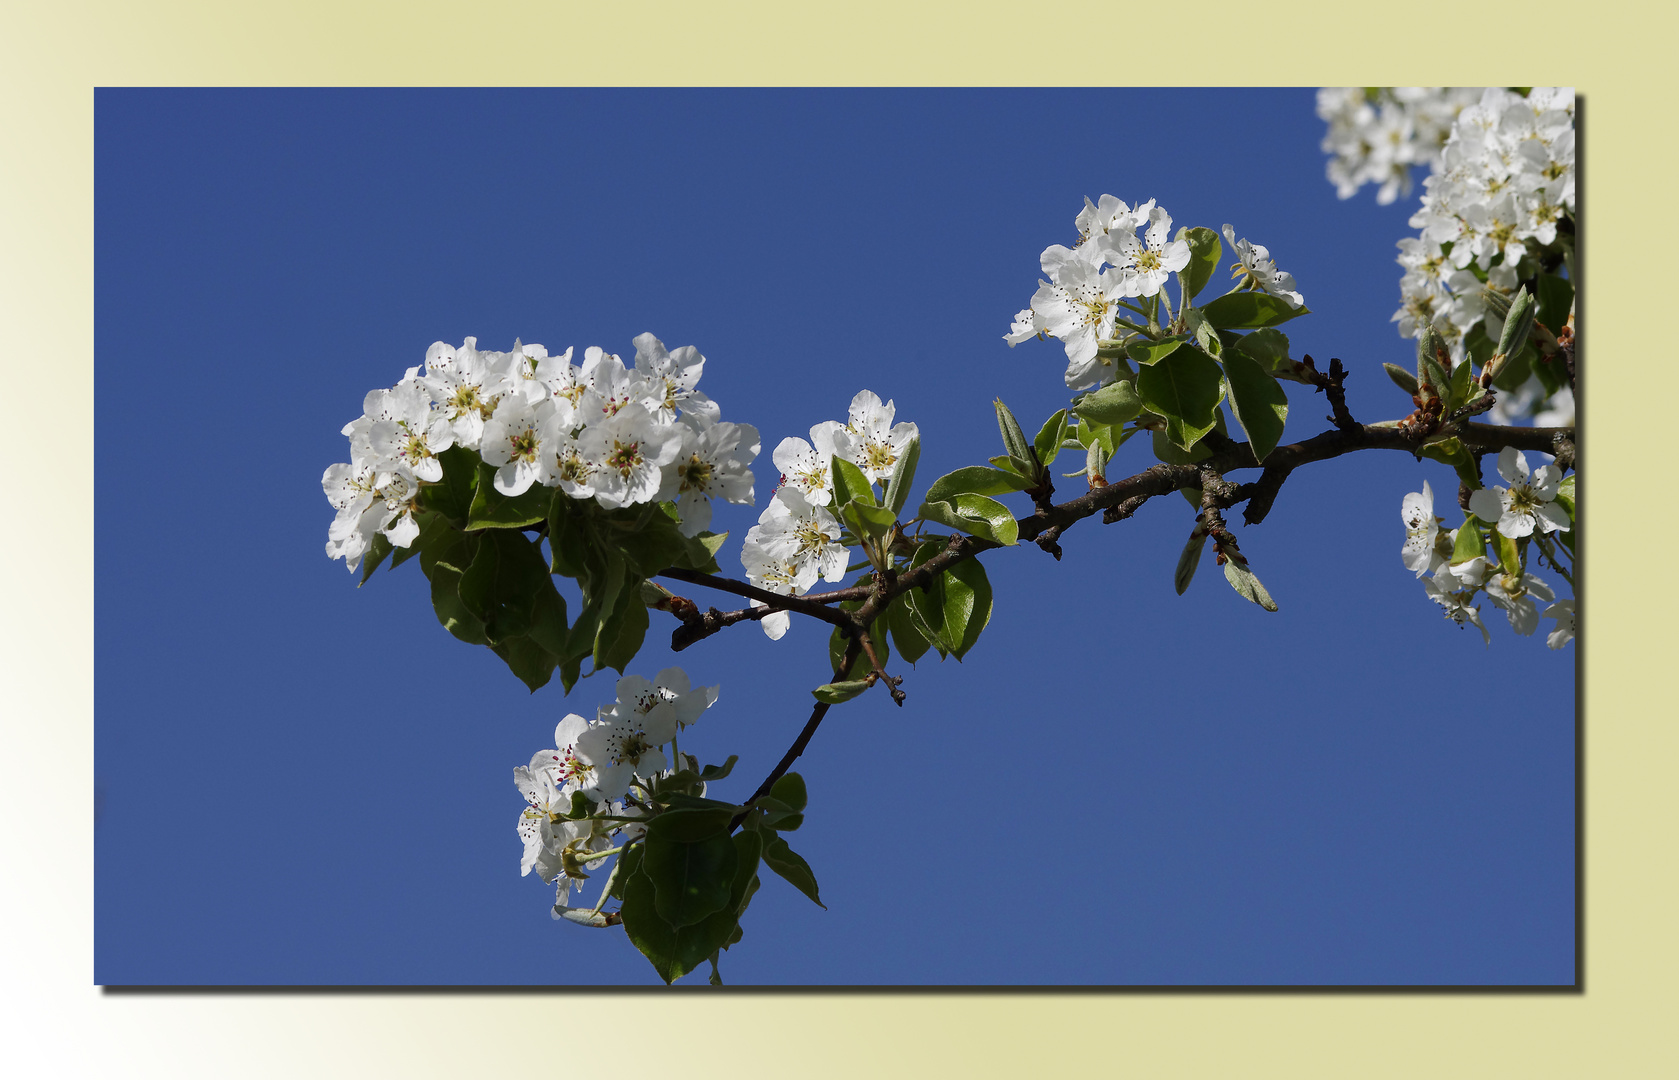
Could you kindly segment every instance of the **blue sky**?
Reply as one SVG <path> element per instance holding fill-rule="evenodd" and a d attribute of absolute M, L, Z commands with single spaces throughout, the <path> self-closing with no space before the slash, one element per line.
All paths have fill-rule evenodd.
<path fill-rule="evenodd" d="M 992 396 L 1034 424 L 1067 403 L 1058 344 L 1000 339 L 1037 284 L 1039 251 L 1068 241 L 1083 197 L 1157 198 L 1180 225 L 1232 225 L 1294 274 L 1314 313 L 1286 326 L 1296 353 L 1347 361 L 1351 410 L 1366 421 L 1409 410 L 1378 367 L 1412 355 L 1388 322 L 1398 296 L 1394 247 L 1415 202 L 1338 201 L 1324 174 L 1312 91 L 100 91 L 96 96 L 97 511 L 96 980 L 101 983 L 643 984 L 657 977 L 620 936 L 551 922 L 552 889 L 519 875 L 512 768 L 549 744 L 556 720 L 612 700 L 612 674 L 529 694 L 488 651 L 455 641 L 437 624 L 416 566 L 380 573 L 364 588 L 321 552 L 332 511 L 318 485 L 367 389 L 394 384 L 435 339 L 630 349 L 643 330 L 708 356 L 701 390 L 763 434 L 760 500 L 774 485 L 767 450 L 874 390 L 923 431 L 922 481 L 997 453 Z M 1112 527 L 1090 520 L 1065 535 L 1060 564 L 1031 546 L 986 556 L 998 603 L 992 627 L 963 664 L 925 659 L 907 675 L 903 710 L 876 693 L 832 712 L 800 765 L 812 793 L 806 826 L 791 838 L 820 880 L 828 911 L 768 878 L 722 968 L 729 982 L 835 984 L 1558 984 L 1574 980 L 1574 656 L 1513 635 L 1492 611 L 1493 646 L 1443 620 L 1399 559 L 1403 494 L 1455 486 L 1447 467 L 1374 451 L 1312 466 L 1292 476 L 1266 523 L 1236 532 L 1281 610 L 1270 615 L 1238 598 L 1209 564 L 1181 599 L 1170 579 L 1193 512 L 1173 496 Z M 683 749 L 742 762 L 718 795 L 744 797 L 797 733 L 825 671 L 825 633 L 801 623 L 777 644 L 745 625 L 671 657 L 666 619 L 629 670 L 649 675 L 674 662 L 723 695 Z M 1328 403 L 1291 384 L 1290 441 L 1322 431 Z M 719 506 L 728 571 L 757 510 Z M 1141 439 L 1120 452 L 1110 476 L 1149 465 Z"/>

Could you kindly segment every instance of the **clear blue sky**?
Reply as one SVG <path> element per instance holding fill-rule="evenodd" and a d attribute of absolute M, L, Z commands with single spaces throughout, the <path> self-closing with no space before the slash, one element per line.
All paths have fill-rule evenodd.
<path fill-rule="evenodd" d="M 1352 412 L 1369 421 L 1409 410 L 1378 367 L 1412 356 L 1388 320 L 1398 301 L 1395 247 L 1415 202 L 1338 201 L 1325 177 L 1312 91 L 98 91 L 97 96 L 97 981 L 106 984 L 646 984 L 658 978 L 620 935 L 551 922 L 552 888 L 520 875 L 513 768 L 550 743 L 557 719 L 612 700 L 614 674 L 529 694 L 488 650 L 459 643 L 437 625 L 417 566 L 381 572 L 364 588 L 321 551 L 332 512 L 319 487 L 367 390 L 392 385 L 437 340 L 631 349 L 643 330 L 707 355 L 702 390 L 761 433 L 760 508 L 775 483 L 767 451 L 873 389 L 922 429 L 921 482 L 999 452 L 989 401 L 998 394 L 1032 424 L 1066 404 L 1059 344 L 1001 340 L 1036 286 L 1041 249 L 1068 242 L 1083 197 L 1157 198 L 1180 225 L 1233 225 L 1295 275 L 1313 313 L 1286 326 L 1296 352 L 1347 361 Z M 1032 546 L 987 555 L 997 615 L 965 664 L 926 659 L 907 674 L 903 710 L 876 692 L 832 712 L 799 766 L 811 788 L 807 825 L 790 839 L 816 870 L 828 911 L 768 877 L 722 970 L 732 984 L 1559 984 L 1574 980 L 1574 656 L 1516 636 L 1489 606 L 1492 646 L 1444 621 L 1400 560 L 1400 499 L 1424 480 L 1452 492 L 1451 470 L 1387 451 L 1305 467 L 1289 481 L 1268 521 L 1237 536 L 1282 610 L 1270 615 L 1235 596 L 1209 561 L 1181 599 L 1170 580 L 1193 511 L 1174 495 L 1111 527 L 1090 520 L 1065 535 L 1060 564 Z M 677 665 L 723 694 L 683 749 L 742 762 L 715 795 L 745 797 L 798 731 L 826 671 L 825 632 L 801 622 L 778 644 L 744 625 L 673 656 L 658 613 L 633 673 Z M 1290 384 L 1289 441 L 1324 430 L 1327 402 Z M 728 572 L 757 510 L 719 506 Z M 1138 439 L 1110 467 L 1117 477 L 1151 463 Z"/>

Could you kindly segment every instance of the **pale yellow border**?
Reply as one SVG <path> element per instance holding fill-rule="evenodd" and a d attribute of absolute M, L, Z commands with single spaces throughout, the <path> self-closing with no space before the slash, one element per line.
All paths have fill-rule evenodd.
<path fill-rule="evenodd" d="M 1518 4 L 1467 12 L 1461 3 L 1059 3 L 1034 16 L 1019 2 L 992 10 L 969 3 L 656 3 L 268 2 L 6 2 L 0 41 L 0 325 L 4 329 L 0 591 L 0 822 L 4 823 L 0 862 L 0 1057 L 15 1076 L 362 1077 L 589 1076 L 671 1065 L 682 1047 L 701 1055 L 682 1076 L 882 1076 L 1653 1076 L 1674 1070 L 1671 1037 L 1657 1038 L 1659 1017 L 1676 1017 L 1672 785 L 1676 710 L 1663 692 L 1671 675 L 1676 462 L 1657 440 L 1673 417 L 1671 199 L 1659 198 L 1677 178 L 1669 107 L 1671 19 L 1628 4 Z M 1590 358 L 1607 374 L 1590 382 L 1590 533 L 1587 990 L 1582 996 L 964 996 L 608 997 L 585 1008 L 570 998 L 454 996 L 106 998 L 91 986 L 91 658 L 92 86 L 132 84 L 471 84 L 510 81 L 582 83 L 1019 84 L 1114 83 L 1574 83 L 1588 96 L 1591 237 Z M 1195 140 L 1153 133 L 1132 144 L 1174 153 L 1210 152 L 1207 166 L 1232 176 L 1265 163 L 1225 161 Z M 1527 687 L 1504 685 L 1492 670 L 1475 690 L 1490 706 L 1519 708 Z"/>

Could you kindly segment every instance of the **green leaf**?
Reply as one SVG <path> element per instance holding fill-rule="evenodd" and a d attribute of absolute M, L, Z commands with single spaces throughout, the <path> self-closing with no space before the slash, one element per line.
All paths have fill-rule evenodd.
<path fill-rule="evenodd" d="M 906 502 L 913 483 L 920 452 L 919 437 L 911 439 L 897 457 L 886 490 L 886 505 L 894 516 L 901 512 Z"/>
<path fill-rule="evenodd" d="M 994 402 L 994 408 L 1006 453 L 1022 462 L 1031 462 L 1030 446 L 1020 426 L 1012 413 L 999 397 Z"/>
<path fill-rule="evenodd" d="M 842 633 L 838 627 L 834 627 L 830 634 L 829 643 L 829 658 L 830 670 L 837 672 L 836 681 L 847 681 L 860 678 L 871 669 L 866 653 L 859 649 L 849 668 L 843 672 L 839 672 L 839 667 L 844 658 L 850 639 Z M 847 610 L 854 610 L 860 605 L 855 602 L 848 602 L 841 607 Z"/>
<path fill-rule="evenodd" d="M 1191 306 L 1183 314 L 1185 324 L 1194 340 L 1203 351 L 1216 358 L 1222 356 L 1223 344 L 1218 332 L 1200 309 Z"/>
<path fill-rule="evenodd" d="M 1174 574 L 1174 586 L 1179 596 L 1184 593 L 1193 579 L 1199 564 L 1208 534 L 1203 526 L 1197 524 L 1180 555 Z"/>
<path fill-rule="evenodd" d="M 671 507 L 670 503 L 649 504 L 644 508 L 627 508 L 616 512 L 608 518 L 607 536 L 624 556 L 630 570 L 640 577 L 650 577 L 669 567 L 681 565 L 688 551 L 687 538 L 682 535 L 672 507 L 668 512 L 664 508 Z"/>
<path fill-rule="evenodd" d="M 559 489 L 535 485 L 519 496 L 507 496 L 496 490 L 493 484 L 496 468 L 480 462 L 478 484 L 469 509 L 466 525 L 468 529 L 501 528 L 520 528 L 547 520 L 552 502 L 557 498 L 567 498 Z"/>
<path fill-rule="evenodd" d="M 1133 343 L 1127 347 L 1127 355 L 1141 366 L 1151 366 L 1175 353 L 1178 348 L 1188 342 L 1185 336 L 1177 336 L 1157 342 L 1143 341 Z"/>
<path fill-rule="evenodd" d="M 1124 424 L 1136 418 L 1143 409 L 1135 387 L 1130 381 L 1118 381 L 1084 396 L 1074 405 L 1074 412 L 1082 419 L 1097 425 L 1111 426 Z M 1082 440 L 1087 447 L 1090 440 Z"/>
<path fill-rule="evenodd" d="M 872 486 L 863 472 L 853 463 L 836 455 L 831 458 L 831 475 L 833 479 L 833 505 L 837 508 L 855 500 L 869 506 L 878 505 Z"/>
<path fill-rule="evenodd" d="M 1214 327 L 1236 329 L 1270 327 L 1309 313 L 1306 307 L 1293 308 L 1287 301 L 1262 292 L 1243 291 L 1226 294 L 1211 301 L 1201 308 L 1207 319 Z"/>
<path fill-rule="evenodd" d="M 1265 327 L 1240 336 L 1228 331 L 1221 331 L 1221 338 L 1225 343 L 1226 349 L 1235 348 L 1255 360 L 1275 377 L 1313 386 L 1310 378 L 1303 374 L 1289 355 L 1289 340 L 1281 331 Z"/>
<path fill-rule="evenodd" d="M 728 803 L 704 808 L 667 810 L 648 821 L 646 836 L 650 839 L 656 838 L 669 843 L 691 843 L 726 834 L 736 809 Z"/>
<path fill-rule="evenodd" d="M 476 557 L 461 577 L 458 587 L 460 599 L 483 624 L 486 636 L 493 641 L 525 634 L 530 627 L 536 598 L 540 591 L 552 589 L 551 577 L 535 543 L 512 531 L 496 530 L 482 535 Z"/>
<path fill-rule="evenodd" d="M 868 505 L 856 500 L 841 506 L 841 520 L 856 536 L 876 539 L 886 535 L 894 525 L 896 517 L 891 507 Z"/>
<path fill-rule="evenodd" d="M 1448 377 L 1449 387 L 1446 394 L 1445 413 L 1449 414 L 1465 404 L 1469 401 L 1473 376 L 1472 365 L 1467 361 L 1457 363 Z"/>
<path fill-rule="evenodd" d="M 722 765 L 707 765 L 701 770 L 700 779 L 709 783 L 714 781 L 723 779 L 729 776 L 738 761 L 738 755 L 730 755 Z"/>
<path fill-rule="evenodd" d="M 527 636 L 516 636 L 499 639 L 491 644 L 492 650 L 507 663 L 510 670 L 534 693 L 550 680 L 559 658 Z"/>
<path fill-rule="evenodd" d="M 1442 363 L 1449 363 L 1449 352 L 1441 335 L 1430 325 L 1417 340 L 1417 374 L 1422 393 L 1426 398 L 1429 394 L 1444 399 L 1450 384 Z"/>
<path fill-rule="evenodd" d="M 657 891 L 652 878 L 643 870 L 640 845 L 625 853 L 626 867 L 633 858 L 635 872 L 628 874 L 623 885 L 621 915 L 624 928 L 633 945 L 650 961 L 663 980 L 670 983 L 702 965 L 730 940 L 738 928 L 738 918 L 753 890 L 761 849 L 761 837 L 744 831 L 731 838 L 736 852 L 734 876 L 728 903 L 723 908 L 691 926 L 672 927 L 658 912 Z"/>
<path fill-rule="evenodd" d="M 622 673 L 639 650 L 650 624 L 647 607 L 632 599 L 628 602 L 620 601 L 611 615 L 600 627 L 593 651 L 594 671 L 610 668 Z M 622 592 L 632 597 L 639 593 L 638 585 L 633 579 Z"/>
<path fill-rule="evenodd" d="M 1223 358 L 1223 366 L 1229 385 L 1232 408 L 1238 423 L 1246 434 L 1256 461 L 1262 462 L 1277 445 L 1284 430 L 1288 407 L 1287 397 L 1275 378 L 1265 371 L 1258 362 L 1239 350 L 1231 350 Z"/>
<path fill-rule="evenodd" d="M 1180 230 L 1176 239 L 1186 240 L 1190 249 L 1190 262 L 1178 273 L 1184 304 L 1190 303 L 1202 291 L 1215 273 L 1222 256 L 1222 243 L 1217 232 L 1204 226 Z"/>
<path fill-rule="evenodd" d="M 548 521 L 548 545 L 551 558 L 550 566 L 553 573 L 579 579 L 586 573 L 586 564 L 595 543 L 588 510 L 581 500 L 573 500 L 560 492 L 552 501 Z"/>
<path fill-rule="evenodd" d="M 475 616 L 460 599 L 457 588 L 462 574 L 450 566 L 440 562 L 435 565 L 431 576 L 432 598 L 435 613 L 442 624 L 453 636 L 472 644 L 489 645 L 489 640 L 485 633 L 482 621 Z"/>
<path fill-rule="evenodd" d="M 893 599 L 885 614 L 885 620 L 893 644 L 901 658 L 912 665 L 924 655 L 931 646 L 931 642 L 918 626 L 916 617 L 905 595 L 901 594 Z"/>
<path fill-rule="evenodd" d="M 1226 578 L 1236 592 L 1270 612 L 1276 612 L 1278 608 L 1274 601 L 1259 580 L 1247 566 L 1239 564 L 1235 558 L 1225 560 L 1224 571 Z"/>
<path fill-rule="evenodd" d="M 1034 439 L 1034 450 L 1041 465 L 1048 466 L 1058 454 L 1066 437 L 1068 413 L 1067 409 L 1062 409 L 1047 420 Z"/>
<path fill-rule="evenodd" d="M 716 555 L 721 549 L 729 534 L 727 532 L 721 533 L 702 532 L 694 536 L 685 538 L 686 550 L 683 560 L 679 565 L 704 573 L 716 574 L 721 571 L 716 559 Z"/>
<path fill-rule="evenodd" d="M 865 680 L 849 680 L 841 682 L 829 683 L 818 687 L 812 691 L 814 697 L 820 702 L 828 704 L 841 704 L 862 694 L 870 686 Z"/>
<path fill-rule="evenodd" d="M 418 555 L 428 545 L 434 543 L 445 533 L 454 529 L 453 523 L 444 515 L 433 511 L 420 510 L 416 513 L 415 517 L 421 531 L 408 548 L 394 548 L 390 565 L 393 570 L 401 564 Z"/>
<path fill-rule="evenodd" d="M 801 891 L 814 902 L 825 909 L 826 905 L 820 900 L 817 883 L 809 866 L 804 859 L 791 850 L 784 839 L 778 836 L 765 845 L 762 856 L 763 863 Z"/>
<path fill-rule="evenodd" d="M 971 466 L 956 470 L 935 480 L 926 493 L 925 502 L 944 502 L 962 494 L 994 495 L 1024 490 L 1032 486 L 1030 481 L 1016 473 L 979 466 Z"/>
<path fill-rule="evenodd" d="M 1540 273 L 1536 283 L 1538 303 L 1537 320 L 1555 335 L 1565 325 L 1573 303 L 1574 289 L 1570 280 L 1552 273 Z"/>
<path fill-rule="evenodd" d="M 1470 561 L 1485 554 L 1486 538 L 1484 532 L 1479 525 L 1475 515 L 1468 514 L 1464 523 L 1457 531 L 1450 563 L 1454 566 Z"/>
<path fill-rule="evenodd" d="M 807 786 L 801 775 L 790 771 L 777 780 L 770 790 L 770 796 L 778 800 L 794 811 L 804 811 L 808 804 Z"/>
<path fill-rule="evenodd" d="M 1012 546 L 1018 542 L 1018 524 L 1009 510 L 1000 503 L 981 495 L 961 494 L 944 501 L 923 503 L 917 514 L 920 518 L 947 526 L 1005 546 Z"/>
<path fill-rule="evenodd" d="M 1576 506 L 1577 474 L 1570 474 L 1559 483 L 1555 498 L 1555 502 L 1563 508 L 1571 523 L 1576 520 Z"/>
<path fill-rule="evenodd" d="M 1223 374 L 1216 361 L 1198 349 L 1178 350 L 1169 363 L 1148 367 L 1139 374 L 1137 390 L 1144 406 L 1165 418 L 1167 438 L 1186 451 L 1215 426 L 1219 404 L 1223 396 Z"/>
<path fill-rule="evenodd" d="M 710 915 L 728 907 L 737 859 L 735 846 L 725 830 L 701 841 L 681 843 L 655 836 L 651 830 L 645 840 L 641 871 L 652 881 L 655 891 L 655 911 L 673 928 L 678 929 L 698 923 Z"/>
<path fill-rule="evenodd" d="M 442 481 L 436 483 L 422 484 L 419 497 L 420 504 L 462 525 L 467 520 L 475 493 L 481 461 L 477 453 L 462 446 L 456 445 L 436 455 L 443 469 Z"/>
<path fill-rule="evenodd" d="M 1537 303 L 1535 298 L 1523 284 L 1513 299 L 1502 329 L 1496 352 L 1511 356 L 1527 343 L 1536 314 Z"/>
<path fill-rule="evenodd" d="M 944 575 L 941 573 L 933 577 L 927 585 L 908 589 L 898 597 L 907 603 L 918 628 L 929 643 L 939 651 L 941 658 L 948 655 L 949 649 L 944 633 Z M 926 542 L 919 546 L 911 560 L 910 570 L 917 569 L 929 559 L 945 550 L 945 542 L 935 540 Z"/>
<path fill-rule="evenodd" d="M 987 459 L 989 463 L 1000 471 L 1012 472 L 1027 480 L 1025 487 L 1031 487 L 1035 481 L 1029 478 L 1035 474 L 1035 468 L 1032 462 L 1009 455 L 999 455 Z"/>
<path fill-rule="evenodd" d="M 1384 362 L 1382 366 L 1392 381 L 1403 391 L 1408 394 L 1416 394 L 1419 386 L 1417 379 L 1412 373 L 1397 365 Z"/>
<path fill-rule="evenodd" d="M 993 592 L 982 564 L 976 559 L 970 558 L 957 563 L 943 573 L 944 606 L 945 610 L 944 631 L 952 655 L 959 660 L 970 650 L 988 624 L 993 604 Z"/>
<path fill-rule="evenodd" d="M 379 566 L 393 552 L 393 546 L 383 533 L 376 533 L 368 552 L 364 555 L 361 566 L 361 578 L 358 584 L 358 588 L 368 580 Z"/>

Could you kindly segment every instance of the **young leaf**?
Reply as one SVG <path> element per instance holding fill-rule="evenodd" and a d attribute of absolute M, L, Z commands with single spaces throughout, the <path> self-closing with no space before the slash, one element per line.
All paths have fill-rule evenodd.
<path fill-rule="evenodd" d="M 674 842 L 650 829 L 645 840 L 641 871 L 653 882 L 655 911 L 674 929 L 693 925 L 729 905 L 737 859 L 736 849 L 727 832 L 727 816 L 725 812 L 724 828 L 708 838 L 691 842 Z M 696 811 L 674 811 L 670 813 L 700 813 Z"/>
<path fill-rule="evenodd" d="M 833 506 L 837 508 L 857 500 L 867 506 L 876 506 L 877 502 L 872 486 L 862 471 L 853 463 L 836 455 L 831 458 L 831 474 L 833 481 Z"/>
<path fill-rule="evenodd" d="M 1197 570 L 1208 534 L 1202 525 L 1197 524 L 1180 555 L 1174 574 L 1174 586 L 1179 596 L 1185 592 Z"/>
<path fill-rule="evenodd" d="M 494 488 L 495 467 L 480 462 L 478 484 L 469 509 L 466 525 L 470 529 L 493 528 L 520 528 L 547 520 L 553 499 L 567 497 L 555 489 L 536 484 L 520 496 L 506 496 Z"/>
<path fill-rule="evenodd" d="M 1215 272 L 1222 255 L 1222 243 L 1217 232 L 1204 226 L 1180 230 L 1176 238 L 1187 241 L 1191 253 L 1189 262 L 1179 273 L 1182 302 L 1187 305 L 1203 290 Z"/>
<path fill-rule="evenodd" d="M 1134 385 L 1129 381 L 1119 381 L 1086 395 L 1076 403 L 1073 410 L 1078 417 L 1098 426 L 1111 426 L 1124 424 L 1136 418 L 1142 412 L 1142 405 Z M 1089 439 L 1080 439 L 1088 447 Z"/>
<path fill-rule="evenodd" d="M 1141 366 L 1151 366 L 1173 354 L 1178 348 L 1186 343 L 1186 338 L 1179 336 L 1156 342 L 1140 341 L 1127 346 L 1127 354 Z"/>
<path fill-rule="evenodd" d="M 797 888 L 821 907 L 826 908 L 820 899 L 817 883 L 808 864 L 788 846 L 785 840 L 778 836 L 764 846 L 762 857 L 764 864 Z"/>
<path fill-rule="evenodd" d="M 1456 566 L 1485 555 L 1486 537 L 1475 516 L 1470 514 L 1459 528 L 1455 540 L 1450 565 Z"/>
<path fill-rule="evenodd" d="M 777 780 L 770 790 L 770 796 L 778 800 L 795 812 L 806 810 L 808 803 L 808 794 L 806 784 L 801 775 L 790 771 Z"/>
<path fill-rule="evenodd" d="M 988 624 L 993 604 L 993 592 L 982 564 L 976 559 L 970 558 L 957 563 L 944 572 L 945 618 L 945 633 L 950 645 L 950 651 L 959 661 L 972 647 Z"/>
<path fill-rule="evenodd" d="M 1018 524 L 1006 507 L 992 499 L 979 495 L 964 494 L 951 497 L 948 501 L 924 502 L 916 516 L 1007 546 L 1013 546 L 1018 541 Z"/>
<path fill-rule="evenodd" d="M 1024 462 L 1031 462 L 1030 446 L 1013 414 L 999 397 L 994 400 L 994 406 L 1006 453 L 1012 457 Z"/>
<path fill-rule="evenodd" d="M 1416 377 L 1404 368 L 1394 364 L 1384 362 L 1382 366 L 1392 381 L 1407 394 L 1416 394 L 1419 387 Z"/>
<path fill-rule="evenodd" d="M 904 594 L 893 598 L 884 617 L 893 644 L 901 658 L 912 665 L 924 655 L 932 644 L 917 624 L 916 618 Z"/>
<path fill-rule="evenodd" d="M 1023 490 L 1031 486 L 1030 481 L 1016 473 L 976 466 L 971 466 L 956 470 L 935 480 L 926 493 L 925 502 L 944 502 L 962 494 L 975 494 L 988 496 Z"/>
<path fill-rule="evenodd" d="M 886 504 L 894 517 L 901 512 L 912 487 L 919 458 L 919 438 L 912 438 L 898 456 L 889 479 L 886 491 Z"/>
<path fill-rule="evenodd" d="M 1268 611 L 1275 612 L 1279 609 L 1267 591 L 1248 567 L 1231 558 L 1226 560 L 1224 570 L 1227 580 L 1238 593 Z"/>
<path fill-rule="evenodd" d="M 863 680 L 849 680 L 844 682 L 829 683 L 815 688 L 812 692 L 817 701 L 829 704 L 841 704 L 858 696 L 868 689 L 869 684 Z"/>
<path fill-rule="evenodd" d="M 1044 466 L 1048 466 L 1059 452 L 1066 437 L 1068 410 L 1062 409 L 1047 420 L 1035 438 L 1033 445 L 1039 462 Z"/>

